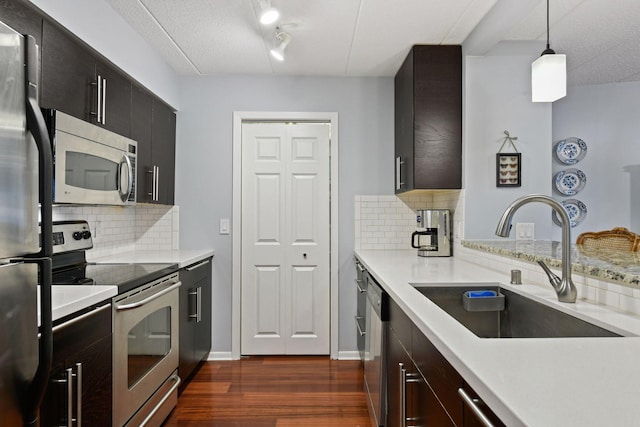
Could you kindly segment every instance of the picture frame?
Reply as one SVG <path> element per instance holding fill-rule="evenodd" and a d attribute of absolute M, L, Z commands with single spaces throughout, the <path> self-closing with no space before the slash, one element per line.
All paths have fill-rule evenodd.
<path fill-rule="evenodd" d="M 496 153 L 496 187 L 521 187 L 521 153 Z"/>

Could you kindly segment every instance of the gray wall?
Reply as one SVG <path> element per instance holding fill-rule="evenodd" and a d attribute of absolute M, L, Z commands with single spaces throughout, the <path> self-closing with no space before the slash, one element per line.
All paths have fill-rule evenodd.
<path fill-rule="evenodd" d="M 536 58 L 528 55 L 513 55 L 489 54 L 482 57 L 466 56 L 465 61 L 464 152 L 465 222 L 465 239 L 499 239 L 495 235 L 495 228 L 502 213 L 511 201 L 525 194 L 534 193 L 550 194 L 551 160 L 549 150 L 552 112 L 550 103 L 531 103 L 531 62 Z M 496 187 L 496 154 L 500 148 L 504 130 L 517 137 L 516 148 L 522 155 L 522 187 Z M 521 207 L 514 217 L 514 223 L 521 222 L 535 223 L 535 239 L 549 239 L 551 235 L 551 209 L 540 204 Z M 515 232 L 511 232 L 511 239 L 515 238 Z"/>
<path fill-rule="evenodd" d="M 295 111 L 338 112 L 339 120 L 339 301 L 339 351 L 352 351 L 356 349 L 353 316 L 355 309 L 354 267 L 352 261 L 354 237 L 354 195 L 369 194 L 393 194 L 393 78 L 332 78 L 231 76 L 229 77 L 183 78 L 180 85 L 180 98 L 181 108 L 178 114 L 176 175 L 176 202 L 180 207 L 180 247 L 185 249 L 214 247 L 215 253 L 213 275 L 213 352 L 231 352 L 232 236 L 218 234 L 218 222 L 220 218 L 232 218 L 232 112 L 237 111 Z M 232 226 L 232 233 L 239 231 Z"/>
<path fill-rule="evenodd" d="M 640 134 L 640 122 L 638 114 L 640 110 L 640 82 L 627 82 L 569 88 L 567 97 L 554 103 L 553 112 L 553 141 L 573 136 L 581 138 L 587 143 L 588 148 L 586 157 L 573 167 L 582 170 L 588 178 L 584 189 L 574 197 L 584 202 L 587 207 L 587 215 L 584 221 L 572 230 L 574 240 L 581 232 L 605 230 L 615 227 L 626 227 L 636 232 L 640 232 L 640 145 L 638 141 Z M 562 164 L 554 160 L 553 173 L 572 167 Z M 560 239 L 560 227 L 554 227 L 554 238 Z M 555 193 L 553 197 L 561 201 L 570 198 Z"/>

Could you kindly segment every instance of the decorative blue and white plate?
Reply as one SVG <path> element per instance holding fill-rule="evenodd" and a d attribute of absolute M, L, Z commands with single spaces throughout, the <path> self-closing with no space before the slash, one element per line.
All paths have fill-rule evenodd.
<path fill-rule="evenodd" d="M 570 137 L 557 142 L 554 150 L 556 157 L 562 164 L 573 165 L 579 162 L 586 156 L 587 150 L 587 144 L 582 139 L 575 137 Z"/>
<path fill-rule="evenodd" d="M 576 199 L 568 199 L 561 202 L 563 206 L 569 217 L 570 226 L 574 227 L 578 225 L 585 219 L 587 214 L 587 210 L 586 205 L 582 202 Z M 553 220 L 555 224 L 561 226 L 562 222 L 554 210 L 552 216 Z"/>
<path fill-rule="evenodd" d="M 561 194 L 567 196 L 573 196 L 580 192 L 586 186 L 586 175 L 580 169 L 570 168 L 556 173 L 554 180 L 554 184 L 557 191 Z"/>

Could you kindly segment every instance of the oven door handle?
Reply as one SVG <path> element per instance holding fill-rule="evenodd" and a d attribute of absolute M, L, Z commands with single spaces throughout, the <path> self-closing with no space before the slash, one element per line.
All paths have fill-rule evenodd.
<path fill-rule="evenodd" d="M 114 308 L 118 311 L 123 311 L 137 308 L 147 304 L 168 293 L 180 287 L 182 284 L 181 282 L 177 282 L 164 289 L 156 292 L 149 296 L 139 301 L 134 302 L 126 304 L 116 304 Z"/>

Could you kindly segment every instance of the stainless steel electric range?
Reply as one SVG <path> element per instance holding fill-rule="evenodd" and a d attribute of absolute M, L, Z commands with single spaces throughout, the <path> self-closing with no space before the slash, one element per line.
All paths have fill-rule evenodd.
<path fill-rule="evenodd" d="M 67 285 L 90 286 L 98 285 L 117 286 L 117 296 L 111 300 L 112 314 L 113 422 L 113 426 L 159 426 L 177 403 L 177 389 L 180 382 L 177 372 L 179 358 L 178 349 L 178 318 L 179 302 L 178 289 L 181 285 L 176 264 L 95 264 L 86 262 L 86 251 L 93 247 L 91 232 L 87 221 L 67 221 L 53 223 L 53 285 Z"/>

